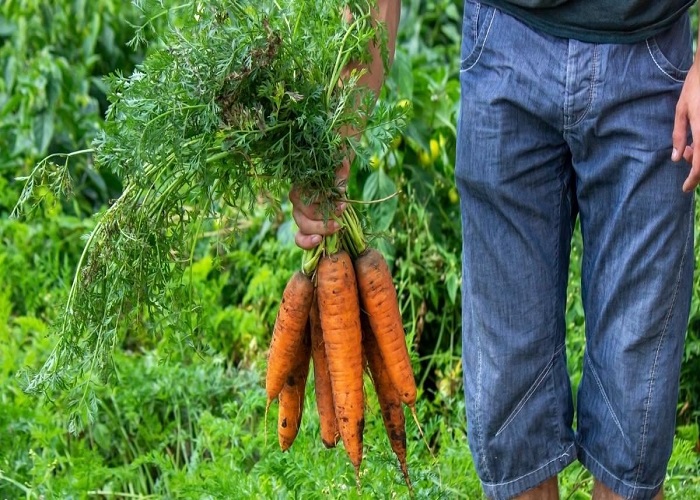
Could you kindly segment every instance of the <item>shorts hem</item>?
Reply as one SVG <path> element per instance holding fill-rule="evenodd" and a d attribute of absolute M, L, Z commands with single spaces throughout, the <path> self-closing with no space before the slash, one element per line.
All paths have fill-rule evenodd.
<path fill-rule="evenodd" d="M 599 481 L 616 494 L 628 500 L 651 500 L 662 490 L 663 482 L 652 486 L 646 485 L 632 485 L 619 478 L 607 469 L 587 451 L 583 447 L 579 445 L 578 450 L 578 459 L 587 470 Z"/>
<path fill-rule="evenodd" d="M 575 445 L 571 444 L 563 453 L 531 472 L 510 481 L 499 483 L 487 483 L 482 481 L 482 487 L 486 496 L 490 499 L 495 500 L 506 500 L 515 496 L 519 495 L 528 490 L 535 487 L 546 480 L 556 475 L 574 461 L 577 457 L 577 451 Z"/>

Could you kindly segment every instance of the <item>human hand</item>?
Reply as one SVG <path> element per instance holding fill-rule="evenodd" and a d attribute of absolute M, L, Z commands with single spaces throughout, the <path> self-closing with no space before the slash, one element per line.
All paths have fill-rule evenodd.
<path fill-rule="evenodd" d="M 682 187 L 684 192 L 691 192 L 700 182 L 700 155 L 694 157 L 694 143 L 700 141 L 700 62 L 696 61 L 691 67 L 686 77 L 676 109 L 674 127 L 672 139 L 673 145 L 672 160 L 676 162 L 683 159 L 691 165 L 691 170 Z M 689 125 L 692 137 L 692 144 L 687 144 L 688 127 Z"/>
<path fill-rule="evenodd" d="M 289 194 L 289 198 L 293 206 L 293 217 L 298 227 L 298 231 L 295 236 L 295 242 L 301 249 L 310 250 L 317 246 L 321 241 L 323 237 L 334 233 L 340 229 L 340 224 L 336 221 L 332 219 L 325 220 L 319 208 L 320 204 L 316 201 L 306 205 L 302 199 L 302 193 L 300 193 L 296 186 L 293 186 Z M 336 185 L 341 192 L 345 191 L 348 177 L 350 172 L 350 161 L 346 158 L 336 173 Z M 339 202 L 336 207 L 336 216 L 340 216 L 345 208 L 345 202 Z"/>

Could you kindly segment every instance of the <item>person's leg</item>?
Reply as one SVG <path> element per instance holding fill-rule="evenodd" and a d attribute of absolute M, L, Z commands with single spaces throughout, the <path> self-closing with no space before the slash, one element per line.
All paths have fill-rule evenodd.
<path fill-rule="evenodd" d="M 596 480 L 594 487 L 592 495 L 592 500 L 625 500 L 625 498 L 621 496 L 616 494 L 602 483 L 597 481 Z M 661 491 L 653 497 L 653 500 L 663 500 L 664 498 L 663 491 Z"/>
<path fill-rule="evenodd" d="M 572 398 L 565 352 L 565 308 L 571 233 L 575 211 L 569 155 L 559 127 L 566 44 L 559 39 L 542 37 L 520 23 L 490 7 L 469 1 L 465 2 L 464 51 L 461 76 L 462 104 L 459 124 L 456 181 L 460 193 L 463 234 L 463 358 L 469 444 L 486 496 L 495 499 L 513 498 L 534 487 L 556 489 L 556 474 L 575 459 Z"/>
<path fill-rule="evenodd" d="M 693 266 L 693 196 L 680 190 L 689 168 L 671 162 L 671 137 L 675 108 L 685 72 L 692 61 L 691 36 L 687 16 L 667 32 L 649 41 L 630 45 L 571 44 L 574 51 L 595 53 L 585 112 L 566 129 L 575 171 L 583 241 L 582 289 L 587 339 L 583 374 L 577 397 L 577 441 L 580 460 L 599 482 L 598 491 L 601 496 L 608 490 L 626 499 L 652 499 L 660 492 L 672 449 L 681 359 L 690 303 Z"/>
<path fill-rule="evenodd" d="M 513 498 L 513 500 L 559 500 L 558 481 L 556 476 L 554 476 L 535 487 Z"/>

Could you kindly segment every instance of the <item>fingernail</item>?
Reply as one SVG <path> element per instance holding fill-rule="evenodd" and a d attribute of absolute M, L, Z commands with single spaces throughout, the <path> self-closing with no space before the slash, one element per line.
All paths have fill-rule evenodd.
<path fill-rule="evenodd" d="M 347 205 L 345 202 L 341 202 L 338 206 L 338 210 L 339 212 L 343 212 L 345 209 Z"/>
<path fill-rule="evenodd" d="M 673 161 L 677 161 L 679 158 L 679 153 L 677 149 L 675 148 L 674 147 L 672 151 L 672 155 L 671 157 Z"/>
<path fill-rule="evenodd" d="M 316 246 L 317 245 L 321 243 L 322 237 L 319 235 L 313 235 L 310 240 L 312 245 Z"/>

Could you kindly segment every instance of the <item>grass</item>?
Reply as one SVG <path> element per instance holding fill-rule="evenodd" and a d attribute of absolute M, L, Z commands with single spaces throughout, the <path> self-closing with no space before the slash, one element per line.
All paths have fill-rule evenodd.
<path fill-rule="evenodd" d="M 66 290 L 73 257 L 78 254 L 81 235 L 90 223 L 59 219 L 47 224 L 1 220 L 0 226 L 0 335 L 0 499 L 79 498 L 405 498 L 409 495 L 382 425 L 373 392 L 369 387 L 360 493 L 355 488 L 354 471 L 341 446 L 327 451 L 320 441 L 311 382 L 307 387 L 303 427 L 290 452 L 280 453 L 276 436 L 276 403 L 271 408 L 265 423 L 264 357 L 271 324 L 286 276 L 300 262 L 285 226 L 269 226 L 261 213 L 253 217 L 247 233 L 217 259 L 199 257 L 188 278 L 197 281 L 196 330 L 183 335 L 179 317 L 157 327 L 161 335 L 154 337 L 147 317 L 139 327 L 123 332 L 116 358 L 117 379 L 99 388 L 95 420 L 77 434 L 68 433 L 69 417 L 74 401 L 71 392 L 35 398 L 24 394 L 25 370 L 41 366 L 55 343 L 48 326 Z M 417 408 L 420 421 L 435 456 L 430 453 L 408 415 L 408 465 L 417 498 L 483 499 L 468 448 L 460 365 L 456 359 L 435 358 L 437 380 L 432 394 L 420 393 Z M 700 466 L 697 452 L 698 426 L 690 424 L 679 427 L 666 485 L 667 499 L 700 498 Z M 582 351 L 582 317 L 575 303 L 578 291 L 573 286 L 568 321 L 571 333 L 568 344 L 573 382 L 577 383 Z M 563 499 L 589 499 L 593 478 L 576 463 L 559 475 Z M 576 280 L 576 252 L 571 279 Z"/>

